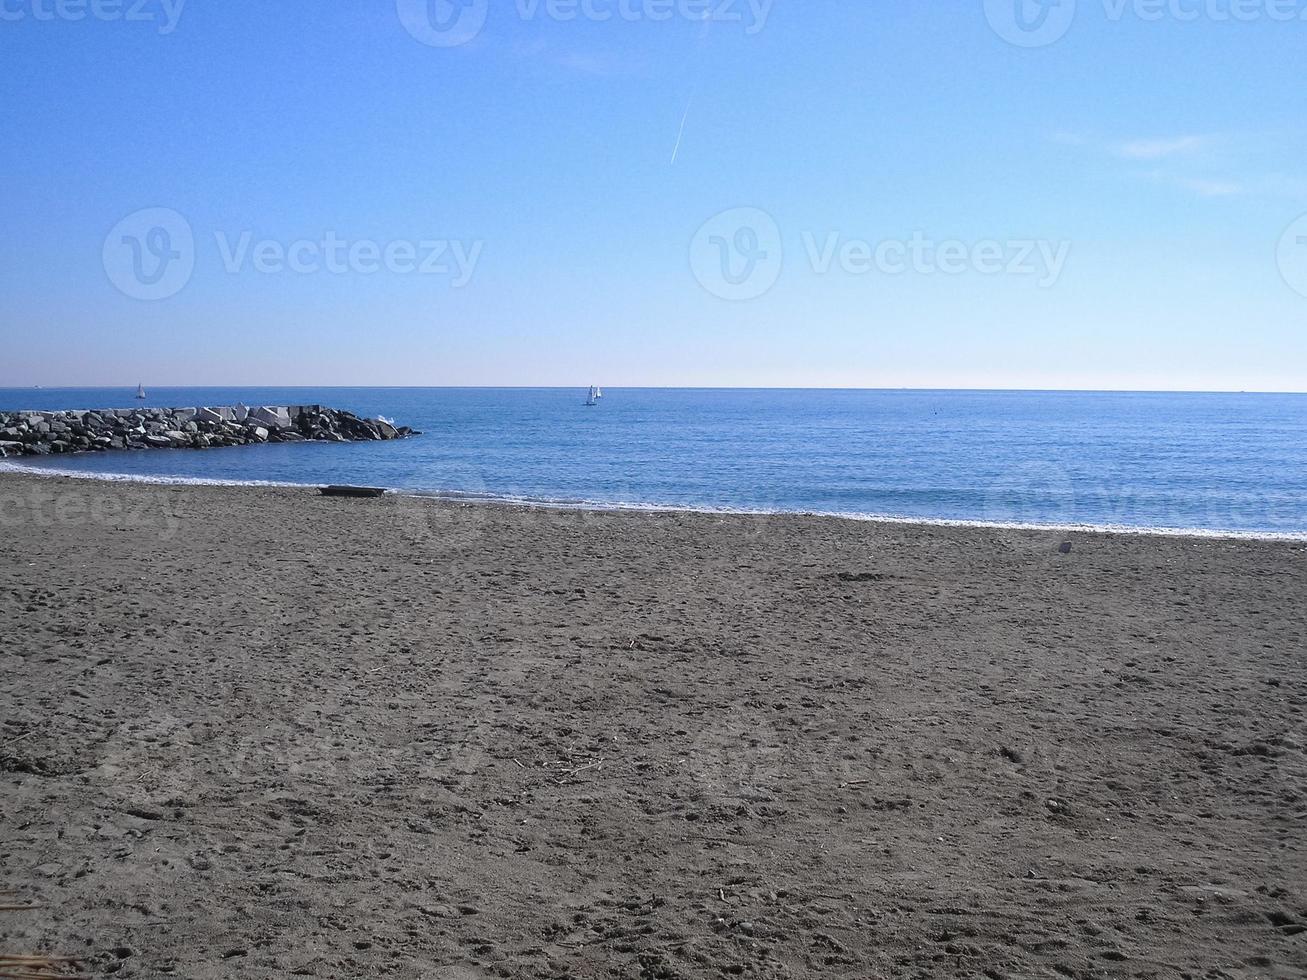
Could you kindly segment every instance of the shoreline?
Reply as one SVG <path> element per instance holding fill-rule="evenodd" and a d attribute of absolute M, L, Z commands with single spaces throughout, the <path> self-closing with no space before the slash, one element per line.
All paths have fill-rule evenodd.
<path fill-rule="evenodd" d="M 1307 531 L 1269 531 L 1104 524 L 1030 523 L 841 512 L 772 510 L 627 502 L 609 504 L 596 501 L 570 501 L 503 496 L 457 491 L 429 491 L 386 487 L 389 496 L 423 499 L 482 506 L 548 510 L 753 517 L 811 517 L 863 523 L 929 528 L 973 528 L 985 530 L 1052 532 L 1220 540 L 1307 543 Z M 173 486 L 316 489 L 324 484 L 276 481 L 232 480 L 115 473 L 106 471 L 88 472 L 0 459 L 0 472 L 28 475 L 44 479 L 70 479 L 109 484 L 135 483 L 144 485 Z"/>

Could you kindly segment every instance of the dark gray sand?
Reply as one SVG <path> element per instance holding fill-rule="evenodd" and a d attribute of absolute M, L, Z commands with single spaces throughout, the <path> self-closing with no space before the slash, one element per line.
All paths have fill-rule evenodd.
<path fill-rule="evenodd" d="M 217 977 L 1301 977 L 1307 974 L 1307 549 L 1304 544 L 873 524 L 824 519 L 531 511 L 403 499 L 329 500 L 301 490 L 120 485 L 0 474 L 0 884 L 47 908 L 0 916 L 0 950 L 80 953 L 91 975 Z"/>

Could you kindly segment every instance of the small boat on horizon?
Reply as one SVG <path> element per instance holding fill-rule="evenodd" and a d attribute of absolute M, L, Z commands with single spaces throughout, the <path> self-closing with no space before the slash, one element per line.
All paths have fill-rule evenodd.
<path fill-rule="evenodd" d="M 145 400 L 147 397 L 146 392 L 142 384 L 138 384 L 138 389 L 135 398 L 139 400 Z"/>
<path fill-rule="evenodd" d="M 593 407 L 598 405 L 599 399 L 603 398 L 602 389 L 597 386 L 591 386 L 589 390 L 587 398 L 584 404 L 588 407 Z"/>

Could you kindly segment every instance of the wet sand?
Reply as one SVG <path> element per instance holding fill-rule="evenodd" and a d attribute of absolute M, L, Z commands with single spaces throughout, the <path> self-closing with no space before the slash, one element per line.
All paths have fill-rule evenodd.
<path fill-rule="evenodd" d="M 0 916 L 0 949 L 78 953 L 92 976 L 233 977 L 1302 977 L 1307 969 L 1307 628 L 1307 546 L 1300 543 L 870 524 L 817 518 L 539 511 L 408 499 L 336 500 L 293 489 L 146 486 L 0 474 L 0 884 L 46 908 Z"/>

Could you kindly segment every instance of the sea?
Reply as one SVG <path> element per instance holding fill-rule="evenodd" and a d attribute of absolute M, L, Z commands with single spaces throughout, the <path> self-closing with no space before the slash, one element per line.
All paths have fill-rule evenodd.
<path fill-rule="evenodd" d="M 152 388 L 142 404 L 132 388 L 0 389 L 0 409 L 46 410 L 193 406 L 320 404 L 419 428 L 421 437 L 386 443 L 268 445 L 222 449 L 113 452 L 0 462 L 5 467 L 164 482 L 370 485 L 411 493 L 567 507 L 663 509 L 757 513 L 817 513 L 859 518 L 1014 526 L 1111 528 L 1307 538 L 1307 394 L 894 390 L 605 389 L 598 406 L 585 406 L 587 388 Z"/>

